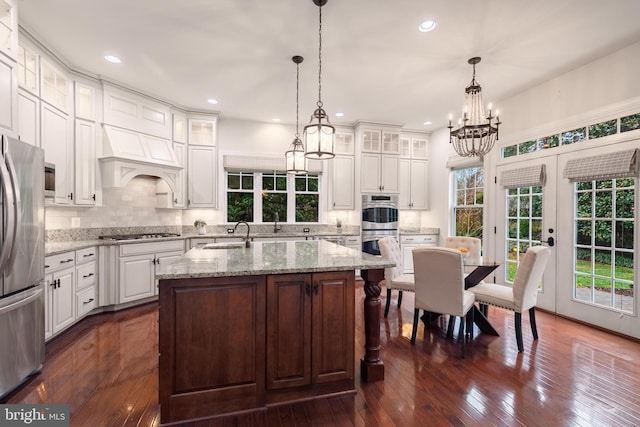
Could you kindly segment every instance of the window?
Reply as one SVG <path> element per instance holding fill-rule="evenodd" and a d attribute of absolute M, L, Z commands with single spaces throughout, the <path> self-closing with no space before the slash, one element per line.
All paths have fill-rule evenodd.
<path fill-rule="evenodd" d="M 227 172 L 227 216 L 228 222 L 233 222 L 242 221 L 253 222 L 254 216 L 254 178 L 253 173 L 237 172 Z"/>
<path fill-rule="evenodd" d="M 316 174 L 298 175 L 290 175 L 283 172 L 237 172 L 227 171 L 227 222 L 243 221 L 264 223 L 273 221 L 295 223 L 319 222 L 320 190 L 320 176 Z"/>
<path fill-rule="evenodd" d="M 319 222 L 319 177 L 316 175 L 302 175 L 295 177 L 295 214 L 295 222 Z"/>
<path fill-rule="evenodd" d="M 453 198 L 453 213 L 452 217 L 454 220 L 453 226 L 454 236 L 466 236 L 482 238 L 483 220 L 483 200 L 484 172 L 482 167 L 453 170 L 454 183 L 453 187 L 454 191 Z"/>
<path fill-rule="evenodd" d="M 287 173 L 273 173 L 271 174 L 262 174 L 262 222 L 277 221 L 287 222 Z"/>

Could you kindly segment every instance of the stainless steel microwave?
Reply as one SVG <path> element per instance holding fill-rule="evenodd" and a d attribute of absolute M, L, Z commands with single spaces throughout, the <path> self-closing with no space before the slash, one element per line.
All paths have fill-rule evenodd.
<path fill-rule="evenodd" d="M 55 198 L 55 165 L 51 163 L 46 163 L 45 161 L 44 166 L 44 187 L 45 191 L 44 192 L 45 198 Z"/>

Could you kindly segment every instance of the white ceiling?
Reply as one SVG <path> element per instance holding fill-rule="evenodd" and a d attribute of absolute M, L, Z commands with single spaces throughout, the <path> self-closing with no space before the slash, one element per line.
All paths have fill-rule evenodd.
<path fill-rule="evenodd" d="M 477 68 L 477 81 L 482 85 L 485 103 L 507 98 L 527 88 L 640 40 L 640 0 L 405 0 L 383 1 L 361 0 L 329 0 L 323 10 L 322 101 L 334 124 L 371 120 L 403 124 L 410 129 L 431 131 L 445 125 L 449 113 L 460 114 L 465 87 L 471 80 L 472 68 L 466 61 L 473 56 L 483 57 Z M 218 111 L 222 116 L 264 121 L 277 117 L 285 123 L 295 123 L 295 65 L 290 58 L 296 54 L 306 58 L 300 67 L 300 124 L 306 124 L 316 105 L 318 93 L 318 8 L 309 0 L 23 0 L 19 2 L 19 23 L 74 68 L 134 88 L 189 109 Z M 428 17 L 437 20 L 437 28 L 432 33 L 420 33 L 416 27 Z M 123 62 L 117 66 L 103 60 L 105 53 L 119 56 Z M 207 103 L 210 96 L 220 101 L 215 107 Z M 333 117 L 337 111 L 345 112 L 343 118 Z M 501 111 L 503 120 L 513 113 Z M 430 127 L 422 124 L 427 120 L 434 122 Z"/>

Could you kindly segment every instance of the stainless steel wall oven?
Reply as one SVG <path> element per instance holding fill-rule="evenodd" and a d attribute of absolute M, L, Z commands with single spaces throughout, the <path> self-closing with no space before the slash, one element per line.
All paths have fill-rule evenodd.
<path fill-rule="evenodd" d="M 379 239 L 390 236 L 398 238 L 398 200 L 397 195 L 362 195 L 362 251 L 368 253 L 376 255 L 380 255 L 380 251 L 377 243 Z"/>

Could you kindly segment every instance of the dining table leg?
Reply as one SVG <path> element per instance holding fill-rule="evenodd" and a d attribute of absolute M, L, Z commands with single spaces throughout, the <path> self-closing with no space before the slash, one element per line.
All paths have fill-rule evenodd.
<path fill-rule="evenodd" d="M 491 324 L 488 320 L 486 316 L 480 308 L 474 304 L 473 307 L 474 312 L 473 317 L 474 322 L 479 328 L 482 332 L 490 335 L 499 336 L 499 334 L 495 328 Z"/>
<path fill-rule="evenodd" d="M 384 379 L 384 364 L 380 357 L 380 320 L 381 302 L 380 298 L 381 288 L 380 283 L 384 278 L 384 269 L 373 269 L 369 270 L 361 270 L 361 276 L 364 281 L 364 291 L 365 295 L 364 304 L 365 355 L 361 360 L 361 379 L 364 381 L 378 381 Z"/>

